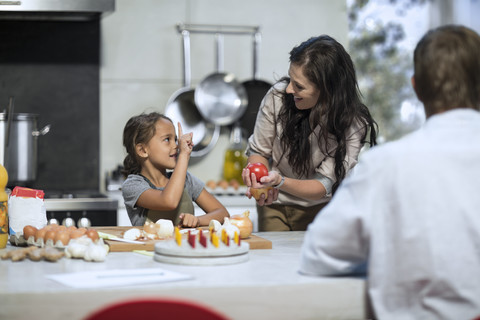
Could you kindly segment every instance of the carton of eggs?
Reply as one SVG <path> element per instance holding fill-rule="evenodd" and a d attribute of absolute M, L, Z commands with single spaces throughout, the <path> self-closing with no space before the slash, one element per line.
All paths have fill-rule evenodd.
<path fill-rule="evenodd" d="M 95 243 L 99 238 L 98 232 L 95 229 L 79 228 L 72 226 L 67 227 L 62 225 L 51 224 L 39 229 L 31 225 L 28 225 L 23 228 L 23 239 L 29 245 L 33 245 L 39 247 L 49 246 L 51 247 L 64 248 L 67 246 L 71 239 L 76 239 L 83 236 L 90 238 Z"/>

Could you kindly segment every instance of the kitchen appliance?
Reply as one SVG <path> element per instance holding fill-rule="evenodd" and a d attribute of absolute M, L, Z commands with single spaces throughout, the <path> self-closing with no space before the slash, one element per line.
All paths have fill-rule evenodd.
<path fill-rule="evenodd" d="M 14 186 L 19 185 L 24 186 L 34 182 L 37 176 L 38 137 L 47 134 L 50 129 L 50 124 L 37 131 L 38 114 L 21 113 L 17 114 L 13 113 L 13 98 L 10 98 L 9 106 L 6 112 L 0 114 L 0 160 L 7 170 L 9 177 L 8 186 Z"/>
<path fill-rule="evenodd" d="M 23 0 L 19 1 L 11 0 L 0 1 L 0 20 L 33 20 L 80 21 L 93 19 L 114 11 L 115 7 L 115 0 L 40 0 Z"/>
<path fill-rule="evenodd" d="M 44 202 L 48 220 L 55 219 L 59 222 L 61 222 L 68 218 L 73 219 L 78 227 L 82 226 L 86 217 L 90 222 L 91 226 L 117 226 L 117 218 L 118 200 L 110 198 L 104 194 L 93 191 L 86 190 L 70 192 L 62 191 L 52 191 L 46 190 Z"/>

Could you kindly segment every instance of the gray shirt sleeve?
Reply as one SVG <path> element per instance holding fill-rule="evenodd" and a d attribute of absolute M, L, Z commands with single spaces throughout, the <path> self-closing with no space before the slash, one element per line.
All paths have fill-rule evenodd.
<path fill-rule="evenodd" d="M 146 180 L 142 176 L 134 174 L 130 174 L 127 178 L 122 185 L 122 193 L 127 212 L 133 226 L 141 226 L 145 223 L 146 219 L 147 210 L 144 208 L 135 206 L 140 195 L 145 191 L 152 188 Z"/>

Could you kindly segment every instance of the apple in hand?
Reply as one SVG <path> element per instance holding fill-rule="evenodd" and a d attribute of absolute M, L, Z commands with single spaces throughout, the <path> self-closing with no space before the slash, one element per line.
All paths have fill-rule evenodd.
<path fill-rule="evenodd" d="M 260 178 L 264 176 L 268 176 L 268 171 L 267 167 L 263 164 L 259 162 L 255 163 L 252 163 L 248 164 L 246 168 L 249 169 L 250 173 L 254 173 L 258 182 L 260 182 Z"/>
<path fill-rule="evenodd" d="M 265 200 L 267 200 L 268 196 L 268 191 L 274 188 L 272 187 L 268 187 L 264 188 L 250 188 L 250 192 L 251 194 L 257 201 L 260 200 L 262 194 L 266 195 L 265 196 Z"/>

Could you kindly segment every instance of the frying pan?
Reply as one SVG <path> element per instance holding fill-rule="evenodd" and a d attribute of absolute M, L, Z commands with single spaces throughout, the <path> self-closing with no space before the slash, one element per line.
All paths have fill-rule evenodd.
<path fill-rule="evenodd" d="M 168 101 L 165 110 L 165 115 L 169 117 L 173 122 L 177 131 L 178 131 L 177 123 L 180 122 L 184 133 L 193 132 L 193 140 L 194 146 L 190 157 L 201 157 L 205 155 L 213 149 L 217 142 L 220 134 L 220 126 L 207 121 L 200 114 L 194 100 L 194 94 L 195 90 L 191 85 L 190 45 L 190 37 L 188 31 L 182 30 L 184 58 L 183 60 L 184 82 L 184 86 L 173 94 Z"/>
<path fill-rule="evenodd" d="M 271 83 L 258 79 L 258 53 L 261 40 L 261 36 L 259 32 L 255 32 L 253 39 L 253 79 L 246 81 L 242 83 L 247 93 L 248 103 L 247 107 L 243 115 L 240 119 L 240 124 L 246 133 L 247 138 L 253 133 L 259 107 L 265 95 L 271 87 Z"/>
<path fill-rule="evenodd" d="M 203 79 L 196 88 L 194 98 L 200 114 L 206 119 L 218 125 L 228 125 L 233 123 L 239 119 L 244 113 L 248 104 L 247 92 L 241 83 L 237 81 L 234 74 L 223 72 L 223 34 L 217 33 L 215 36 L 217 52 L 217 71 Z"/>

